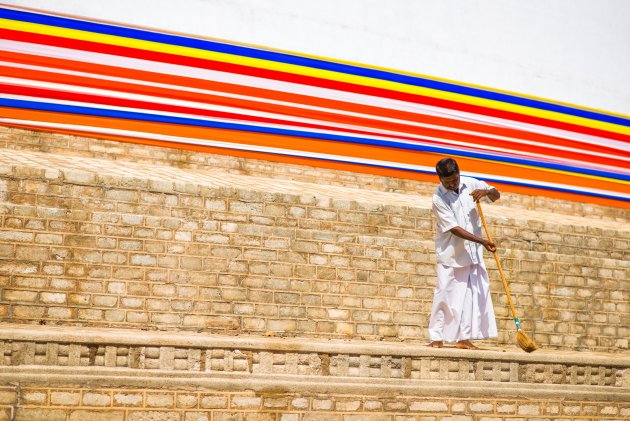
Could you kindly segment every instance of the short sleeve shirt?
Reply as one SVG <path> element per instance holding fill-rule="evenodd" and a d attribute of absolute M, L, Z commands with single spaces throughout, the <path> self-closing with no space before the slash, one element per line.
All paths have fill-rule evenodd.
<path fill-rule="evenodd" d="M 476 205 L 470 193 L 475 190 L 480 189 L 486 190 L 493 188 L 485 182 L 471 177 L 460 176 L 459 194 L 453 191 L 445 189 L 441 183 L 437 188 L 432 199 L 432 207 L 436 220 L 436 236 L 435 240 L 437 260 L 439 264 L 451 267 L 463 267 L 483 262 L 483 248 L 481 244 L 463 239 L 454 235 L 449 231 L 454 227 L 458 226 L 481 238 L 481 222 Z M 483 201 L 490 201 L 489 197 L 483 197 Z"/>

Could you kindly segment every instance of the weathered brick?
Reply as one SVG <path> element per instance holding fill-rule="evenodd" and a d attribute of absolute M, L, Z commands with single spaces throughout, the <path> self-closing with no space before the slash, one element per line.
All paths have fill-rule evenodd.
<path fill-rule="evenodd" d="M 114 393 L 113 398 L 113 406 L 132 407 L 139 407 L 143 406 L 143 395 L 140 393 L 125 392 L 127 393 L 119 392 L 121 393 Z"/>
<path fill-rule="evenodd" d="M 56 392 L 54 391 L 50 393 L 50 402 L 52 405 L 65 406 L 77 406 L 81 401 L 81 392 L 60 392 L 62 391 Z"/>
<path fill-rule="evenodd" d="M 181 421 L 180 413 L 172 411 L 152 411 L 130 410 L 127 416 L 127 421 Z"/>
<path fill-rule="evenodd" d="M 32 421 L 36 420 L 57 421 L 66 421 L 66 411 L 59 409 L 50 409 L 30 408 L 26 408 L 18 406 L 16 410 L 15 416 L 15 420 L 12 419 L 11 421 Z"/>
<path fill-rule="evenodd" d="M 97 309 L 87 308 L 89 309 L 79 309 L 78 312 L 78 317 L 79 319 L 96 321 L 105 319 L 104 318 L 104 314 L 103 310 Z"/>
<path fill-rule="evenodd" d="M 469 407 L 471 411 L 471 412 L 476 413 L 480 413 L 478 412 L 485 413 L 492 412 L 494 408 L 492 403 L 477 402 L 469 404 Z"/>
<path fill-rule="evenodd" d="M 425 401 L 412 401 L 409 405 L 409 410 L 416 412 L 448 412 L 448 406 L 445 402 Z"/>
<path fill-rule="evenodd" d="M 359 400 L 337 400 L 335 403 L 335 410 L 340 411 L 346 412 L 347 411 L 356 411 L 360 409 L 361 407 L 361 401 Z"/>
<path fill-rule="evenodd" d="M 261 407 L 262 399 L 259 397 L 234 396 L 233 396 L 231 397 L 230 407 L 236 409 L 258 409 Z"/>
<path fill-rule="evenodd" d="M 200 400 L 200 404 L 199 404 L 201 408 L 214 409 L 224 409 L 228 407 L 228 398 L 224 396 L 202 396 Z"/>
<path fill-rule="evenodd" d="M 39 233 L 35 235 L 35 243 L 44 244 L 52 244 L 59 245 L 63 243 L 63 236 L 59 234 L 49 234 Z"/>
<path fill-rule="evenodd" d="M 110 393 L 96 392 L 84 392 L 82 400 L 83 405 L 88 406 L 110 406 L 112 401 Z"/>
<path fill-rule="evenodd" d="M 327 410 L 331 410 L 333 407 L 333 401 L 329 399 L 313 399 L 312 402 L 312 408 L 314 411 Z"/>
<path fill-rule="evenodd" d="M 34 238 L 34 234 L 32 232 L 14 231 L 10 231 L 6 230 L 4 231 L 0 231 L 0 241 L 5 242 L 33 242 Z"/>
<path fill-rule="evenodd" d="M 16 403 L 17 401 L 17 392 L 14 391 L 0 390 L 0 405 L 11 405 Z"/>
<path fill-rule="evenodd" d="M 4 300 L 15 302 L 35 302 L 37 299 L 38 293 L 35 291 L 13 290 L 5 290 L 3 296 Z"/>
<path fill-rule="evenodd" d="M 40 298 L 41 302 L 46 303 L 66 303 L 67 299 L 67 294 L 63 293 L 51 293 L 43 292 L 40 294 Z"/>
<path fill-rule="evenodd" d="M 48 400 L 48 394 L 46 391 L 30 390 L 25 390 L 21 395 L 21 401 L 26 404 L 33 405 L 43 405 L 47 404 Z"/>
<path fill-rule="evenodd" d="M 309 405 L 309 399 L 305 398 L 294 398 L 291 402 L 291 406 L 292 408 L 301 410 L 308 409 Z"/>
<path fill-rule="evenodd" d="M 184 416 L 184 421 L 211 421 L 212 414 L 205 412 L 193 412 L 187 411 Z"/>
<path fill-rule="evenodd" d="M 17 306 L 13 306 L 13 317 L 20 319 L 42 319 L 46 312 L 46 307 L 36 306 L 21 306 L 15 305 Z"/>
<path fill-rule="evenodd" d="M 176 406 L 179 408 L 186 408 L 184 409 L 196 408 L 199 403 L 198 395 L 194 394 L 188 394 L 178 393 L 176 397 Z M 227 402 L 226 405 L 227 407 Z"/>
<path fill-rule="evenodd" d="M 83 421 L 87 420 L 94 421 L 123 421 L 125 415 L 123 411 L 115 410 L 103 410 L 99 411 L 91 410 L 75 410 L 71 411 L 69 416 L 68 421 Z"/>
<path fill-rule="evenodd" d="M 341 421 L 342 417 L 341 415 L 334 414 L 328 413 L 324 414 L 312 413 L 305 413 L 304 415 L 303 413 L 302 421 Z"/>
<path fill-rule="evenodd" d="M 146 407 L 172 408 L 174 405 L 174 398 L 173 394 L 169 394 L 161 393 L 160 394 L 154 393 L 146 393 Z"/>
<path fill-rule="evenodd" d="M 157 260 L 156 256 L 148 255 L 132 254 L 131 257 L 131 264 L 133 265 L 148 266 L 156 266 L 157 262 Z"/>
<path fill-rule="evenodd" d="M 518 405 L 518 412 L 516 412 L 520 415 L 540 415 L 540 409 L 539 405 L 527 404 L 520 404 L 522 405 Z"/>

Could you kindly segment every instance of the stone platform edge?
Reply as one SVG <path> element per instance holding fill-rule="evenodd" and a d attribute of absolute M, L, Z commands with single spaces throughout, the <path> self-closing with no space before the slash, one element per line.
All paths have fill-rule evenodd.
<path fill-rule="evenodd" d="M 27 341 L 84 344 L 195 348 L 270 351 L 285 351 L 303 353 L 336 353 L 354 355 L 388 355 L 400 357 L 419 357 L 464 358 L 472 360 L 483 360 L 574 364 L 626 368 L 630 368 L 630 358 L 619 354 L 601 354 L 541 350 L 528 354 L 516 347 L 512 350 L 500 349 L 482 349 L 475 352 L 446 347 L 439 349 L 430 348 L 420 343 L 416 344 L 393 342 L 378 342 L 343 340 L 325 340 L 292 338 L 266 337 L 246 335 L 226 335 L 208 334 L 186 331 L 178 332 L 170 331 L 81 327 L 65 326 L 41 326 L 12 323 L 0 323 L 0 341 Z"/>
<path fill-rule="evenodd" d="M 432 397 L 436 396 L 470 398 L 481 398 L 489 396 L 508 398 L 565 399 L 591 401 L 630 402 L 630 388 L 557 385 L 487 383 L 482 385 L 473 381 L 436 381 L 399 379 L 341 378 L 322 378 L 285 374 L 254 374 L 246 377 L 238 373 L 183 373 L 176 371 L 153 370 L 148 372 L 139 370 L 125 370 L 103 367 L 59 367 L 21 366 L 4 368 L 0 373 L 0 386 L 17 386 L 29 387 L 42 386 L 64 388 L 133 388 L 181 391 L 193 391 L 197 390 L 231 392 L 251 391 L 260 394 L 310 393 L 343 395 Z"/>
<path fill-rule="evenodd" d="M 13 380 L 39 382 L 39 376 L 59 384 L 69 381 L 79 384 L 95 384 L 108 377 L 116 387 L 125 385 L 117 382 L 117 377 L 132 378 L 173 377 L 191 381 L 199 387 L 206 387 L 221 378 L 239 387 L 246 381 L 271 384 L 275 381 L 298 381 L 305 391 L 315 384 L 352 383 L 350 390 L 363 384 L 401 386 L 448 383 L 474 384 L 483 391 L 486 387 L 517 388 L 527 386 L 533 393 L 544 390 L 587 393 L 604 392 L 630 394 L 630 360 L 618 355 L 570 355 L 566 353 L 545 351 L 529 354 L 519 350 L 493 350 L 470 351 L 452 348 L 432 349 L 419 344 L 346 341 L 331 341 L 278 338 L 209 335 L 191 332 L 140 331 L 96 328 L 0 324 L 0 371 L 3 383 Z M 171 387 L 180 387 L 176 380 Z"/>

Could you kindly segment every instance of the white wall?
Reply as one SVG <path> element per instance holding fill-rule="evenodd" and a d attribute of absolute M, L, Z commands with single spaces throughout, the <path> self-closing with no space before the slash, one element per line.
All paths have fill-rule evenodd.
<path fill-rule="evenodd" d="M 0 0 L 6 3 L 212 37 L 398 69 L 573 103 L 630 115 L 630 1 L 620 0 L 147 0 Z"/>

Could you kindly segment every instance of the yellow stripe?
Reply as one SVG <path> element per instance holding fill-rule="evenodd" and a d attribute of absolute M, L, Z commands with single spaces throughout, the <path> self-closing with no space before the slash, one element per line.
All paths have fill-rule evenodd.
<path fill-rule="evenodd" d="M 605 115 L 627 119 L 630 119 L 630 115 L 611 111 L 533 95 L 502 89 L 466 82 L 466 83 L 445 78 L 381 66 L 366 64 L 343 59 L 326 57 L 313 54 L 306 53 L 243 42 L 238 42 L 221 38 L 199 35 L 195 35 L 195 39 L 206 40 L 216 42 L 257 49 L 262 49 L 273 52 L 292 55 L 319 60 L 354 66 L 369 69 L 378 70 L 431 80 L 500 93 L 546 102 L 552 104 L 564 106 L 594 112 Z M 158 28 L 142 26 L 133 26 L 137 29 L 184 37 L 190 37 L 191 33 L 186 33 Z M 125 26 L 125 24 L 94 18 L 90 18 L 90 22 L 100 23 L 108 25 Z M 67 17 L 73 19 L 84 19 L 84 17 L 70 14 L 55 13 L 56 16 Z M 14 9 L 28 10 L 38 13 L 47 13 L 46 11 L 30 8 L 24 8 L 10 7 Z"/>
<path fill-rule="evenodd" d="M 630 135 L 630 127 L 544 110 L 482 98 L 383 80 L 297 65 L 289 64 L 242 56 L 168 44 L 78 30 L 4 19 L 0 19 L 0 26 L 4 28 L 66 38 L 83 40 L 107 44 L 196 58 L 211 60 L 263 69 L 274 70 L 293 74 L 309 76 L 360 85 L 419 95 L 506 111 L 613 132 Z"/>
<path fill-rule="evenodd" d="M 529 94 L 486 86 L 468 82 L 463 82 L 435 76 L 376 65 L 371 65 L 337 58 L 333 58 L 300 52 L 241 42 L 237 42 L 219 38 L 196 36 L 197 38 L 217 42 L 257 49 L 264 49 L 272 52 L 297 56 L 312 59 L 358 67 L 372 70 L 376 70 L 393 73 L 456 85 L 510 95 L 519 97 L 582 110 L 615 117 L 630 119 L 630 115 L 592 107 L 572 103 Z M 181 36 L 189 37 L 191 35 L 177 32 L 154 29 L 154 31 Z"/>

